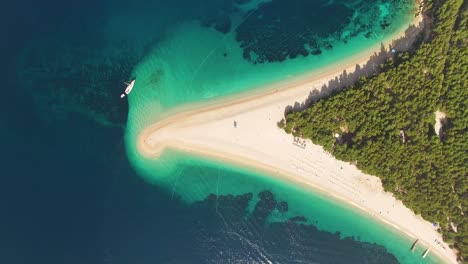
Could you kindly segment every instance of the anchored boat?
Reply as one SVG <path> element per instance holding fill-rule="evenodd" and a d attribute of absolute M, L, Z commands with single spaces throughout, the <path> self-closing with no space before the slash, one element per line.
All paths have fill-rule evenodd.
<path fill-rule="evenodd" d="M 124 92 L 124 93 L 121 94 L 121 98 L 123 98 L 131 92 L 134 86 L 135 80 L 133 80 L 129 83 L 124 83 L 128 85 L 127 86 Z"/>

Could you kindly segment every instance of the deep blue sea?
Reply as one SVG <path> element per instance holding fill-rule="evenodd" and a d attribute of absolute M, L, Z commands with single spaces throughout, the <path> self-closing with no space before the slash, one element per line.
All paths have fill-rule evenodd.
<path fill-rule="evenodd" d="M 63 264 L 248 263 L 399 263 L 398 259 L 383 246 L 361 241 L 355 237 L 342 237 L 339 232 L 322 230 L 299 214 L 285 221 L 271 221 L 271 216 L 288 212 L 288 199 L 280 200 L 269 184 L 256 179 L 257 193 L 218 194 L 214 192 L 197 201 L 189 203 L 164 185 L 152 184 L 138 174 L 128 160 L 124 137 L 128 108 L 127 101 L 119 98 L 123 84 L 135 71 L 135 67 L 159 52 L 171 27 L 184 27 L 187 21 L 196 21 L 203 27 L 211 28 L 220 35 L 237 29 L 239 46 L 244 48 L 243 60 L 252 64 L 276 63 L 302 56 L 312 58 L 330 50 L 337 39 L 346 42 L 360 34 L 370 39 L 378 34 L 353 15 L 357 9 L 364 14 L 372 14 L 374 8 L 395 11 L 410 2 L 394 0 L 392 4 L 369 0 L 343 5 L 341 1 L 316 1 L 316 11 L 313 2 L 294 0 L 290 9 L 285 1 L 265 1 L 262 15 L 248 17 L 249 26 L 235 26 L 239 21 L 229 16 L 238 5 L 250 9 L 249 0 L 187 0 L 165 1 L 82 0 L 78 1 L 17 1 L 2 4 L 1 26 L 4 30 L 1 43 L 2 101 L 0 111 L 1 172 L 0 185 L 0 264 Z M 278 26 L 286 40 L 279 49 L 286 52 L 256 46 L 257 37 L 266 34 L 272 43 L 279 42 L 268 31 L 263 18 L 273 21 L 285 20 L 294 31 Z M 248 177 L 244 172 L 189 165 L 176 171 L 180 177 L 203 176 L 215 174 L 231 177 Z M 176 98 L 167 91 L 159 91 L 157 95 L 168 100 L 166 107 L 183 103 L 192 93 Z M 393 17 L 382 13 L 380 30 L 391 27 Z M 194 95 L 197 100 L 215 96 L 210 89 Z M 310 9 L 315 18 L 308 19 L 302 7 Z M 219 95 L 237 92 L 234 88 L 228 91 L 218 91 Z M 221 52 L 219 56 L 228 57 L 235 53 Z M 298 31 L 309 33 L 297 37 Z M 159 78 L 157 72 L 152 78 Z"/>

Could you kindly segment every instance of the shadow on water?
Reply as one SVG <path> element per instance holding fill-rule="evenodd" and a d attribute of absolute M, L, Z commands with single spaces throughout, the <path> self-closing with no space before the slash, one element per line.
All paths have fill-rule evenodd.
<path fill-rule="evenodd" d="M 356 64 L 354 71 L 349 74 L 345 69 L 343 73 L 333 79 L 329 80 L 327 84 L 323 85 L 320 90 L 316 89 L 312 90 L 307 98 L 304 102 L 296 102 L 292 105 L 286 107 L 284 112 L 285 116 L 293 112 L 300 112 L 319 100 L 337 93 L 341 90 L 354 84 L 362 77 L 369 77 L 377 74 L 388 67 L 384 64 L 388 63 L 397 64 L 400 56 L 407 51 L 412 52 L 420 44 L 423 37 L 422 31 L 425 27 L 424 21 L 417 26 L 411 25 L 405 31 L 404 36 L 392 41 L 392 43 L 386 48 L 382 42 L 380 50 L 378 53 L 374 53 L 363 66 Z"/>

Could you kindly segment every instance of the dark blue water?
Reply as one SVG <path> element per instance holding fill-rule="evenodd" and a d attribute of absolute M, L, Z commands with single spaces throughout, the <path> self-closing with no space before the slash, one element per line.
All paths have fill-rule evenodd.
<path fill-rule="evenodd" d="M 2 41 L 2 95 L 0 129 L 1 150 L 0 205 L 0 263 L 16 264 L 31 263 L 57 264 L 128 263 L 262 263 L 268 260 L 284 263 L 396 263 L 396 259 L 379 246 L 359 242 L 351 238 L 341 240 L 339 235 L 318 231 L 315 227 L 304 224 L 301 215 L 285 223 L 265 224 L 266 217 L 274 210 L 287 210 L 287 201 L 276 201 L 274 195 L 265 190 L 253 213 L 247 214 L 247 206 L 253 195 L 217 197 L 213 195 L 198 203 L 186 205 L 157 187 L 146 183 L 137 176 L 128 163 L 125 152 L 123 138 L 127 109 L 126 102 L 118 99 L 120 91 L 115 89 L 131 72 L 133 64 L 145 55 L 145 46 L 151 46 L 158 37 L 147 38 L 135 48 L 124 41 L 114 40 L 110 43 L 121 46 L 120 52 L 102 54 L 101 50 L 108 49 L 108 39 L 104 38 L 100 27 L 110 13 L 118 9 L 130 8 L 134 16 L 140 8 L 148 17 L 159 7 L 174 14 L 166 22 L 186 16 L 186 10 L 173 5 L 149 4 L 153 9 L 145 9 L 134 3 L 95 1 L 75 1 L 67 3 L 62 1 L 30 2 L 15 1 L 4 8 L 7 13 L 2 19 L 8 41 Z M 200 8 L 201 3 L 188 0 L 186 8 Z M 49 59 L 54 67 L 37 67 Z M 214 10 L 223 1 L 212 1 Z M 40 49 L 30 53 L 31 47 Z"/>

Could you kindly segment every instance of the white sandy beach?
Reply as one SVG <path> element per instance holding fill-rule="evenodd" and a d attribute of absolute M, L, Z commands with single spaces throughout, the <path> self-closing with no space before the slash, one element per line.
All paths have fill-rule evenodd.
<path fill-rule="evenodd" d="M 357 64 L 362 64 L 381 47 L 376 47 L 356 57 L 339 67 L 335 66 L 330 70 L 291 86 L 271 88 L 256 94 L 230 100 L 224 100 L 204 107 L 176 113 L 145 129 L 138 137 L 138 149 L 144 156 L 158 156 L 167 147 L 222 160 L 266 171 L 275 176 L 307 186 L 343 200 L 359 208 L 416 239 L 420 240 L 418 246 L 431 247 L 431 254 L 438 254 L 449 263 L 456 263 L 455 253 L 442 240 L 441 236 L 431 224 L 413 213 L 389 193 L 384 192 L 380 179 L 363 173 L 351 164 L 337 160 L 319 146 L 306 139 L 306 148 L 293 144 L 293 137 L 277 127 L 277 122 L 283 118 L 285 107 L 305 100 L 312 89 L 319 89 L 344 71 L 352 72 Z M 420 22 L 420 16 L 414 22 Z M 234 128 L 234 121 L 238 123 Z"/>

